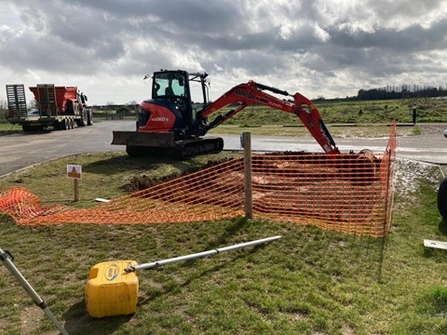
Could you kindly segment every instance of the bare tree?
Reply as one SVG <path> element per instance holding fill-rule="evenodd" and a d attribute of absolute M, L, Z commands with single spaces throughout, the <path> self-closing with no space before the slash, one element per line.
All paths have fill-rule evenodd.
<path fill-rule="evenodd" d="M 1 121 L 5 120 L 8 113 L 8 107 L 6 99 L 2 98 L 0 98 L 0 119 Z"/>

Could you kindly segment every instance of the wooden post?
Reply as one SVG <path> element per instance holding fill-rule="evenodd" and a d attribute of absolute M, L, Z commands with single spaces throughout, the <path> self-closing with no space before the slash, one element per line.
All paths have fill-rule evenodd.
<path fill-rule="evenodd" d="M 245 192 L 245 218 L 251 219 L 253 214 L 252 193 L 252 178 L 251 173 L 252 169 L 251 152 L 251 134 L 248 132 L 244 132 L 241 137 L 242 143 L 244 150 L 244 170 Z"/>
<path fill-rule="evenodd" d="M 74 181 L 74 200 L 76 203 L 79 199 L 79 179 L 75 178 Z"/>
<path fill-rule="evenodd" d="M 74 200 L 75 202 L 79 200 L 79 180 L 81 179 L 82 173 L 82 166 L 78 165 L 67 164 L 67 177 L 69 178 L 73 178 L 74 180 Z"/>

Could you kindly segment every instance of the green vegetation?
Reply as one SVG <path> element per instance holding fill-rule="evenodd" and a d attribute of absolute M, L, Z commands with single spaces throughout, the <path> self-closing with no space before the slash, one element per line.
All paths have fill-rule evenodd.
<path fill-rule="evenodd" d="M 12 125 L 12 124 L 5 121 L 4 122 L 0 122 L 0 135 L 7 135 L 17 133 L 23 133 L 22 127 L 18 125 Z"/>
<path fill-rule="evenodd" d="M 319 101 L 315 103 L 327 125 L 336 124 L 346 124 L 360 126 L 367 124 L 385 125 L 395 120 L 398 123 L 413 123 L 413 104 L 417 105 L 417 114 L 416 119 L 417 123 L 447 123 L 447 99 L 431 98 L 421 98 L 419 99 L 383 100 L 365 101 Z M 214 133 L 224 133 L 224 127 L 229 126 L 230 131 L 233 126 L 252 128 L 263 126 L 278 126 L 282 130 L 269 130 L 284 135 L 297 135 L 296 130 L 286 129 L 290 126 L 297 127 L 302 126 L 301 122 L 297 120 L 297 116 L 266 107 L 256 106 L 247 108 L 215 129 Z M 125 107 L 119 110 L 94 110 L 96 119 L 115 119 L 116 115 L 130 111 Z M 21 131 L 21 127 L 11 125 L 5 121 L 0 119 L 0 135 Z M 265 134 L 267 130 L 258 130 L 253 130 L 253 134 Z M 223 115 L 229 108 L 219 111 Z M 132 119 L 137 116 L 125 116 Z M 302 134 L 307 134 L 306 130 L 302 130 Z M 214 113 L 209 119 L 214 119 Z"/>
<path fill-rule="evenodd" d="M 296 137 L 311 136 L 308 130 L 303 126 L 277 126 L 273 125 L 265 126 L 249 126 L 229 125 L 223 124 L 218 127 L 210 130 L 209 134 L 241 134 L 241 132 L 249 132 L 253 135 L 278 136 L 292 136 Z M 386 137 L 390 136 L 390 128 L 385 125 L 378 125 L 372 126 L 368 125 L 346 126 L 348 125 L 337 126 L 333 125 L 328 127 L 331 134 L 334 138 L 363 138 Z M 397 136 L 421 135 L 421 129 L 417 124 L 416 126 L 400 127 L 396 129 Z"/>
<path fill-rule="evenodd" d="M 10 175 L 0 178 L 0 190 L 11 187 L 18 186 L 26 187 L 39 196 L 44 203 L 66 203 L 79 207 L 89 207 L 95 204 L 94 199 L 98 197 L 107 198 L 113 198 L 124 194 L 123 186 L 131 182 L 134 177 L 145 175 L 155 178 L 161 178 L 180 174 L 185 172 L 190 173 L 205 165 L 211 157 L 219 161 L 236 155 L 231 153 L 223 153 L 213 156 L 204 156 L 185 161 L 169 159 L 141 158 L 137 159 L 129 157 L 125 152 L 105 152 L 103 153 L 78 155 L 65 157 Z M 66 168 L 67 164 L 81 165 L 83 173 L 80 183 L 81 200 L 73 204 L 73 180 L 66 178 Z"/>
<path fill-rule="evenodd" d="M 66 224 L 35 227 L 18 226 L 9 216 L 0 215 L 0 248 L 10 250 L 15 257 L 15 264 L 71 334 L 282 334 L 445 334 L 447 330 L 447 289 L 445 285 L 447 266 L 446 251 L 423 248 L 422 239 L 446 240 L 447 223 L 441 220 L 436 207 L 436 190 L 442 176 L 438 167 L 425 167 L 424 173 L 408 182 L 404 177 L 397 186 L 391 235 L 385 240 L 348 236 L 311 227 L 239 218 L 214 222 L 148 225 L 94 225 Z M 66 157 L 0 178 L 0 191 L 16 185 L 28 188 L 46 204 L 62 204 L 77 208 L 88 208 L 96 205 L 94 198 L 114 198 L 125 194 L 126 187 L 136 177 L 163 178 L 197 170 L 212 160 L 226 159 L 237 154 L 228 153 L 182 161 L 161 160 L 153 158 L 133 159 L 121 152 L 104 153 Z M 282 234 L 282 239 L 268 245 L 244 249 L 204 259 L 168 265 L 164 271 L 139 271 L 139 303 L 135 315 L 96 319 L 89 318 L 85 306 L 84 291 L 90 269 L 97 263 L 112 260 L 132 259 L 142 263 L 179 256 L 266 237 Z M 350 124 L 343 127 L 329 126 L 334 137 L 357 137 L 389 136 L 388 122 L 412 123 L 412 103 L 418 104 L 417 122 L 447 122 L 447 99 L 423 99 L 364 102 L 319 102 L 317 106 L 327 124 Z M 54 331 L 53 325 L 4 266 L 0 266 L 0 313 L 2 317 L 0 332 L 5 335 L 44 334 Z M 279 111 L 250 107 L 211 132 L 240 134 L 242 128 L 254 134 L 308 136 L 308 132 L 294 116 Z M 66 178 L 66 164 L 83 165 L 83 176 L 80 182 L 80 201 L 73 202 L 73 181 Z M 0 121 L 0 135 L 20 132 L 22 128 Z M 420 133 L 419 127 L 397 127 L 398 135 L 416 135 Z M 377 126 L 361 127 L 373 123 Z"/>
<path fill-rule="evenodd" d="M 0 247 L 11 251 L 15 257 L 15 264 L 47 303 L 50 309 L 72 334 L 353 334 L 445 334 L 447 330 L 447 290 L 445 286 L 447 260 L 445 250 L 423 249 L 423 238 L 438 240 L 446 239 L 447 224 L 441 221 L 436 208 L 436 187 L 442 176 L 438 167 L 425 167 L 423 176 L 410 181 L 399 175 L 396 191 L 392 231 L 386 240 L 348 236 L 311 227 L 243 219 L 177 224 L 135 225 L 93 225 L 69 224 L 34 227 L 19 226 L 6 216 L 0 216 Z M 159 177 L 196 169 L 211 160 L 226 159 L 228 154 L 205 157 L 183 162 L 152 159 L 132 159 L 121 153 L 103 153 L 94 155 L 74 156 L 50 162 L 1 178 L 0 189 L 15 185 L 28 187 L 46 203 L 58 203 L 79 207 L 93 207 L 95 197 L 114 197 L 124 194 L 123 188 L 133 177 L 145 175 Z M 138 272 L 140 301 L 135 315 L 95 319 L 90 318 L 85 310 L 84 291 L 89 271 L 97 263 L 110 260 L 132 259 L 142 263 L 184 255 L 275 235 L 283 235 L 282 239 L 267 245 L 230 252 L 203 259 L 167 265 L 164 271 L 142 271 Z M 3 266 L 0 266 L 0 313 L 2 317 L 0 332 L 5 335 L 42 334 L 53 330 L 54 326 Z M 83 178 L 80 183 L 81 202 L 73 203 L 73 182 L 65 177 L 66 164 L 82 164 Z"/>
<path fill-rule="evenodd" d="M 438 123 L 447 122 L 447 99 L 436 99 L 426 98 L 422 99 L 382 100 L 380 101 L 324 101 L 315 103 L 321 114 L 326 124 L 363 124 L 388 123 L 394 120 L 398 123 L 413 123 L 413 104 L 417 104 L 417 122 L 426 123 Z M 264 107 L 249 107 L 225 123 L 232 125 L 248 125 L 252 126 L 267 125 L 293 125 L 299 123 L 296 116 Z"/>

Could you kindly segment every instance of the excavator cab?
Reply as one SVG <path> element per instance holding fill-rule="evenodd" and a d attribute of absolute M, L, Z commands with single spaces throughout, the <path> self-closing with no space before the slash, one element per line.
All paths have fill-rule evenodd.
<path fill-rule="evenodd" d="M 161 70 L 152 74 L 152 98 L 141 102 L 139 110 L 136 131 L 113 131 L 113 139 L 112 144 L 119 145 L 126 145 L 126 151 L 129 156 L 136 157 L 151 155 L 169 155 L 181 158 L 189 158 L 205 154 L 219 153 L 223 148 L 223 139 L 214 137 L 201 138 L 203 129 L 206 129 L 206 117 L 200 115 L 199 121 L 196 120 L 198 115 L 208 106 L 208 96 L 207 73 L 190 73 L 180 70 Z M 203 98 L 193 104 L 190 87 L 191 82 L 194 82 L 194 93 L 201 92 Z M 148 74 L 144 79 L 149 78 Z"/>
<path fill-rule="evenodd" d="M 189 83 L 188 73 L 184 71 L 161 71 L 159 72 L 155 72 L 153 76 L 152 91 L 152 99 L 156 101 L 159 100 L 163 100 L 174 105 L 176 110 L 181 114 L 183 122 L 176 125 L 188 129 L 192 124 L 193 120 L 191 99 Z"/>

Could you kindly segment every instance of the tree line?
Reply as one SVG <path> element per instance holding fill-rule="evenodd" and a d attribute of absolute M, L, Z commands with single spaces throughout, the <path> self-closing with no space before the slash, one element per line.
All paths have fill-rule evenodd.
<path fill-rule="evenodd" d="M 351 100 L 384 100 L 393 99 L 412 98 L 435 97 L 447 97 L 447 86 L 437 86 L 407 85 L 395 86 L 389 85 L 385 87 L 370 89 L 366 90 L 362 89 L 359 90 L 357 96 L 348 98 Z"/>

